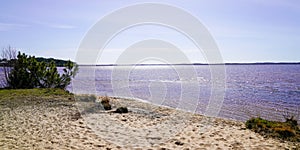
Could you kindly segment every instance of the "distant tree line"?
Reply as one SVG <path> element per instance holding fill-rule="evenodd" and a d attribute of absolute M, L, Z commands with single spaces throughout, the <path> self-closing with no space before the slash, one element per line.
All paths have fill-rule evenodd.
<path fill-rule="evenodd" d="M 35 59 L 39 62 L 51 63 L 53 61 L 57 67 L 65 67 L 63 66 L 69 62 L 65 60 L 56 59 L 52 58 L 48 58 L 38 57 Z M 13 64 L 16 59 L 11 59 L 7 60 L 7 58 L 3 58 L 1 59 L 0 60 L 0 67 L 7 66 L 11 66 L 9 65 Z"/>
<path fill-rule="evenodd" d="M 48 63 L 54 62 L 57 67 L 64 67 L 68 62 L 69 61 L 57 59 L 52 58 L 48 58 L 38 57 L 35 59 L 39 62 L 43 62 Z"/>
<path fill-rule="evenodd" d="M 71 83 L 71 79 L 76 76 L 77 70 L 77 65 L 73 62 L 69 61 L 57 60 L 52 58 L 48 59 L 42 58 L 36 58 L 33 56 L 29 56 L 24 53 L 18 52 L 14 49 L 10 47 L 3 49 L 1 56 L 2 57 L 1 62 L 0 60 L 3 69 L 5 80 L 5 87 L 8 88 L 18 89 L 37 88 L 59 88 L 64 89 Z M 63 72 L 59 73 L 56 66 L 63 66 Z"/>

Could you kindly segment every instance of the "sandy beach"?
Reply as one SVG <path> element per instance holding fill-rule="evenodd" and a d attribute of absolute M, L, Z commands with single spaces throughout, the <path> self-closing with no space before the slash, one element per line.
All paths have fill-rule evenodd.
<path fill-rule="evenodd" d="M 291 149 L 299 147 L 299 143 L 292 143 L 264 137 L 245 128 L 245 126 L 243 122 L 207 117 L 164 107 L 161 107 L 134 100 L 117 98 L 111 98 L 112 111 L 104 111 L 97 103 L 85 102 L 77 103 L 72 99 L 58 97 L 49 99 L 31 98 L 24 100 L 14 100 L 15 102 L 1 101 L 0 106 L 0 149 L 108 149 L 158 149 L 162 150 L 167 149 L 249 149 Z M 113 113 L 114 109 L 121 106 L 128 106 L 129 112 L 123 114 Z M 97 101 L 100 101 L 102 97 L 98 97 Z"/>

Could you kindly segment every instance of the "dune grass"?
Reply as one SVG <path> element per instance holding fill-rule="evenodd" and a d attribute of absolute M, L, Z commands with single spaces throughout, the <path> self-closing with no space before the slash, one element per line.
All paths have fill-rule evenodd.
<path fill-rule="evenodd" d="M 68 97 L 72 96 L 72 94 L 64 90 L 60 89 L 44 88 L 46 89 L 40 88 L 37 88 L 33 89 L 1 89 L 0 92 L 0 100 L 7 100 L 14 99 L 22 97 L 38 97 L 42 98 L 59 97 Z"/>
<path fill-rule="evenodd" d="M 246 127 L 251 130 L 260 134 L 264 136 L 269 137 L 277 138 L 283 140 L 295 142 L 300 142 L 300 130 L 296 120 L 289 120 L 288 118 L 286 122 L 271 121 L 263 119 L 259 117 L 255 118 L 253 118 L 249 119 L 246 123 Z"/>
<path fill-rule="evenodd" d="M 3 108 L 8 108 L 13 109 L 19 107 L 26 106 L 45 105 L 54 106 L 57 104 L 63 103 L 67 101 L 73 102 L 74 98 L 73 94 L 61 89 L 43 89 L 40 88 L 36 89 L 0 89 L 0 109 Z"/>

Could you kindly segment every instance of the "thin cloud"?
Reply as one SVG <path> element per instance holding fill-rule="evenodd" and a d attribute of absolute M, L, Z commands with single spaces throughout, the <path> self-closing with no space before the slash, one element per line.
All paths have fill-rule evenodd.
<path fill-rule="evenodd" d="M 28 27 L 28 25 L 22 24 L 8 23 L 0 23 L 0 31 L 9 31 L 18 29 L 26 27 Z"/>
<path fill-rule="evenodd" d="M 77 27 L 69 25 L 57 24 L 53 24 L 51 25 L 47 25 L 52 28 L 63 29 L 73 29 Z"/>
<path fill-rule="evenodd" d="M 73 29 L 77 27 L 75 26 L 65 24 L 53 23 L 46 22 L 36 21 L 33 23 L 40 25 L 50 28 L 61 29 Z"/>

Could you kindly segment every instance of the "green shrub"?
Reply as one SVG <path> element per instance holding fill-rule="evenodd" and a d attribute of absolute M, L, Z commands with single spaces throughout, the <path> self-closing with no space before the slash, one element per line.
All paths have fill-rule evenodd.
<path fill-rule="evenodd" d="M 52 62 L 46 64 L 45 62 L 38 62 L 34 56 L 28 56 L 19 52 L 16 60 L 12 66 L 12 69 L 8 75 L 7 83 L 8 83 L 9 88 L 18 89 L 42 88 L 59 88 L 64 89 L 70 84 L 71 80 L 71 78 L 75 76 L 77 71 L 77 65 L 70 61 L 69 61 L 65 64 L 65 68 L 63 69 L 63 73 L 60 75 L 57 70 L 57 68 L 53 60 Z"/>
<path fill-rule="evenodd" d="M 300 131 L 298 126 L 297 121 L 292 118 L 291 118 L 285 122 L 271 121 L 263 119 L 259 117 L 257 118 L 252 118 L 246 121 L 246 128 L 251 129 L 251 130 L 260 134 L 264 136 L 278 138 L 290 141 L 300 141 Z"/>

